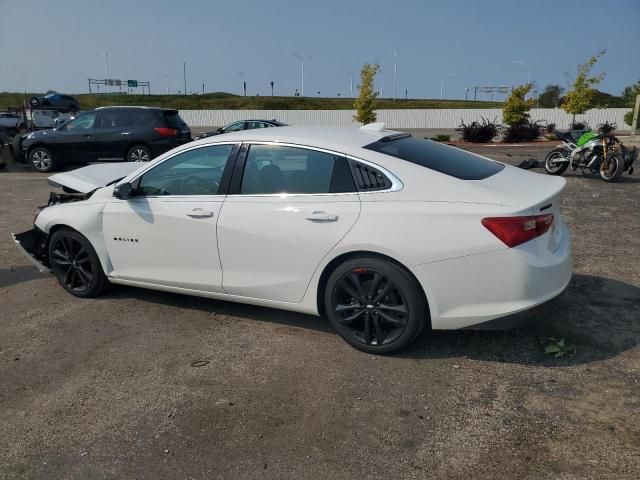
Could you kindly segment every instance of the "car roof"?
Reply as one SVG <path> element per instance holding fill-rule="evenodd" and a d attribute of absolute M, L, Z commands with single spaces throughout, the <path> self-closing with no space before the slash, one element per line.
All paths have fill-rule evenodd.
<path fill-rule="evenodd" d="M 270 141 L 284 143 L 292 143 L 329 149 L 338 151 L 345 150 L 359 149 L 388 136 L 400 133 L 395 131 L 383 129 L 377 131 L 365 130 L 355 127 L 317 127 L 286 126 L 273 129 L 256 129 L 227 133 L 222 136 L 213 136 L 197 141 L 203 143 L 215 143 L 239 141 Z"/>
<path fill-rule="evenodd" d="M 94 109 L 100 111 L 104 110 L 115 109 L 142 109 L 146 110 L 165 111 L 177 111 L 176 109 L 160 107 L 138 106 L 130 106 L 125 105 L 121 106 L 108 106 L 98 107 Z"/>

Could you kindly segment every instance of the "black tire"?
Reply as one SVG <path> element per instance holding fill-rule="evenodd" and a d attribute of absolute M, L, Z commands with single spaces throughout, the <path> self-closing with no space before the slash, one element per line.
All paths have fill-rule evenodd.
<path fill-rule="evenodd" d="M 13 138 L 11 147 L 13 155 L 13 159 L 16 161 L 21 162 L 23 161 L 23 153 L 21 147 L 22 139 L 22 135 L 17 135 Z"/>
<path fill-rule="evenodd" d="M 609 158 L 609 168 L 608 168 L 601 166 L 599 172 L 602 180 L 608 183 L 614 183 L 618 181 L 624 171 L 624 159 L 621 155 L 616 153 Z"/>
<path fill-rule="evenodd" d="M 544 166 L 546 173 L 550 175 L 562 175 L 569 165 L 569 162 L 557 163 L 552 163 L 553 159 L 561 157 L 565 158 L 571 153 L 565 148 L 555 148 L 546 156 Z"/>
<path fill-rule="evenodd" d="M 39 172 L 45 173 L 53 171 L 56 165 L 54 159 L 52 152 L 47 148 L 38 146 L 30 150 L 28 157 L 29 162 L 34 169 Z"/>
<path fill-rule="evenodd" d="M 133 161 L 146 162 L 150 161 L 153 157 L 150 148 L 142 144 L 138 144 L 140 145 L 135 145 L 130 148 L 129 149 L 126 154 L 126 161 L 133 162 Z"/>
<path fill-rule="evenodd" d="M 390 261 L 368 256 L 363 256 L 348 260 L 337 267 L 329 276 L 324 294 L 324 303 L 327 316 L 334 330 L 347 342 L 355 348 L 368 353 L 385 354 L 396 352 L 408 346 L 417 338 L 428 321 L 426 302 L 419 286 L 410 273 L 403 268 Z"/>
<path fill-rule="evenodd" d="M 77 231 L 67 228 L 61 228 L 53 233 L 49 241 L 48 256 L 52 271 L 61 286 L 70 293 L 77 297 L 86 298 L 98 296 L 106 290 L 110 284 L 103 271 L 98 257 L 90 242 Z"/>

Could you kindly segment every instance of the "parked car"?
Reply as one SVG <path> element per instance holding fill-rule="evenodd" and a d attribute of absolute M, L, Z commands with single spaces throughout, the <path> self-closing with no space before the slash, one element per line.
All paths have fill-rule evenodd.
<path fill-rule="evenodd" d="M 29 125 L 31 129 L 47 129 L 56 127 L 69 120 L 75 118 L 79 112 L 58 111 L 54 109 L 46 109 L 36 108 L 30 110 L 28 114 L 30 117 L 30 121 Z"/>
<path fill-rule="evenodd" d="M 15 132 L 24 127 L 24 123 L 21 115 L 16 113 L 8 112 L 0 112 L 0 128 L 4 128 Z"/>
<path fill-rule="evenodd" d="M 69 95 L 52 92 L 42 97 L 31 97 L 29 100 L 29 104 L 32 108 L 41 107 L 46 107 L 69 111 L 76 112 L 80 110 L 80 104 L 75 98 Z"/>
<path fill-rule="evenodd" d="M 286 309 L 311 314 L 326 314 L 337 333 L 354 347 L 371 353 L 388 353 L 408 346 L 424 329 L 462 329 L 523 311 L 552 299 L 566 288 L 572 273 L 570 235 L 560 216 L 560 196 L 566 180 L 521 170 L 453 147 L 386 130 L 375 124 L 358 129 L 292 127 L 253 130 L 209 138 L 177 148 L 147 164 L 94 165 L 51 176 L 49 182 L 76 193 L 51 195 L 50 205 L 39 212 L 33 229 L 15 236 L 16 244 L 44 271 L 50 269 L 67 292 L 80 297 L 94 297 L 114 283 Z"/>
<path fill-rule="evenodd" d="M 0 126 L 0 169 L 4 169 L 7 165 L 8 159 L 11 154 L 11 143 L 12 139 L 11 136 L 11 132 L 7 129 Z"/>
<path fill-rule="evenodd" d="M 217 129 L 218 130 L 202 133 L 195 137 L 194 140 L 198 140 L 216 135 L 246 130 L 275 127 L 279 127 L 288 126 L 285 123 L 279 122 L 275 120 L 244 120 L 238 121 Z"/>
<path fill-rule="evenodd" d="M 22 161 L 31 165 L 40 172 L 49 172 L 64 164 L 75 163 L 86 163 L 96 161 L 147 161 L 173 148 L 191 140 L 191 132 L 176 110 L 147 107 L 101 107 L 92 111 L 83 113 L 53 129 L 33 132 L 23 137 L 20 144 Z"/>

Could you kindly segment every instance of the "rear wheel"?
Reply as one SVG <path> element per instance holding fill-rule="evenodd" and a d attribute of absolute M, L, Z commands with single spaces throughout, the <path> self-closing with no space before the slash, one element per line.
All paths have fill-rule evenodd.
<path fill-rule="evenodd" d="M 346 261 L 334 270 L 328 280 L 324 298 L 327 315 L 333 327 L 342 338 L 357 349 L 371 353 L 383 354 L 395 352 L 409 345 L 420 333 L 427 322 L 426 304 L 421 291 L 414 278 L 405 270 L 392 262 L 374 257 L 360 257 Z"/>
<path fill-rule="evenodd" d="M 98 256 L 89 241 L 81 234 L 73 230 L 65 228 L 55 231 L 50 239 L 48 253 L 52 271 L 63 288 L 73 295 L 84 298 L 97 296 L 109 287 L 109 283 L 102 269 Z"/>
<path fill-rule="evenodd" d="M 622 156 L 618 154 L 615 154 L 610 157 L 608 162 L 603 162 L 600 167 L 600 177 L 606 182 L 614 183 L 618 181 L 624 170 L 624 160 Z"/>
<path fill-rule="evenodd" d="M 29 152 L 29 161 L 33 167 L 35 169 L 40 172 L 44 172 L 44 173 L 52 171 L 54 169 L 55 165 L 54 159 L 51 151 L 46 148 L 42 147 L 36 147 Z"/>
<path fill-rule="evenodd" d="M 135 161 L 146 162 L 150 161 L 152 158 L 152 152 L 147 146 L 143 145 L 135 145 L 129 149 L 126 155 L 126 160 L 131 162 Z"/>
<path fill-rule="evenodd" d="M 569 165 L 569 161 L 561 161 L 568 158 L 569 153 L 566 149 L 560 148 L 556 148 L 547 155 L 545 159 L 545 164 L 544 164 L 546 173 L 553 175 L 562 175 Z"/>

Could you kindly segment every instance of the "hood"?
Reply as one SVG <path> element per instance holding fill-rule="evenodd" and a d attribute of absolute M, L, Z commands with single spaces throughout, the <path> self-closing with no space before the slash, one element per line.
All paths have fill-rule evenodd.
<path fill-rule="evenodd" d="M 111 184 L 129 175 L 141 167 L 141 164 L 136 162 L 120 162 L 116 163 L 95 164 L 80 168 L 72 171 L 60 173 L 53 175 L 48 178 L 49 183 L 54 186 L 64 187 L 82 193 L 88 193 L 94 190 Z"/>

